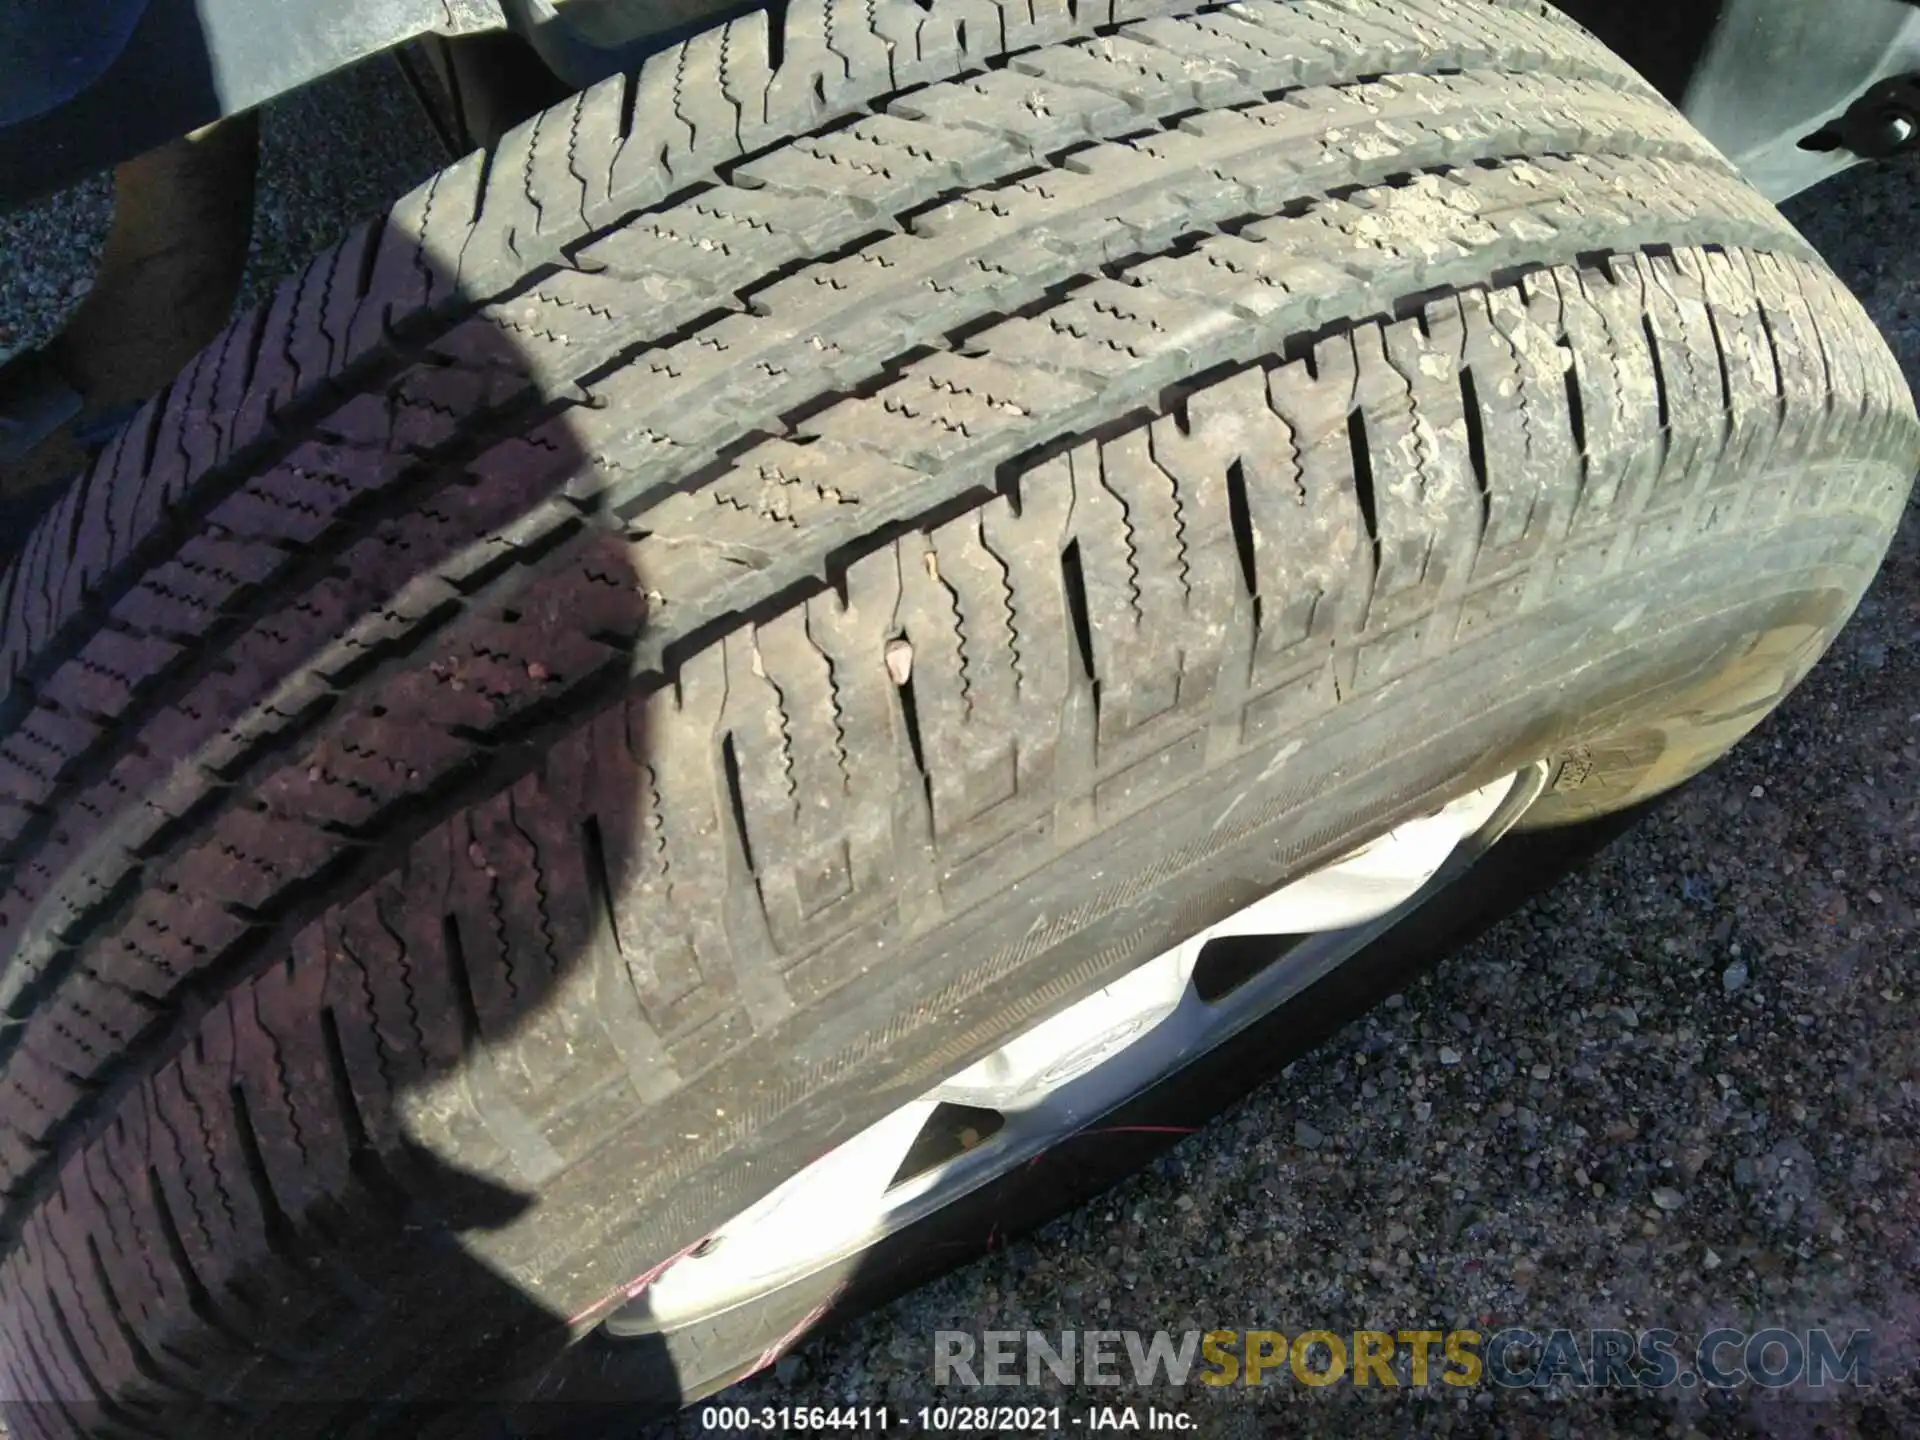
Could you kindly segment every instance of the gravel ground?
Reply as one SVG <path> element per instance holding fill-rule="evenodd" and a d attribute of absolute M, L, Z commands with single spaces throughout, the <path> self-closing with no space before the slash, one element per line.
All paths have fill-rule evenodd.
<path fill-rule="evenodd" d="M 1086 1393 L 1083 1402 L 1154 1401 L 1188 1411 L 1218 1435 L 1444 1433 L 1713 1435 L 1759 1433 L 1878 1437 L 1920 1433 L 1920 1167 L 1920 999 L 1910 965 L 1920 914 L 1920 510 L 1915 510 L 1859 619 L 1810 682 L 1739 752 L 1597 862 L 1100 1202 L 885 1310 L 809 1343 L 731 1398 L 759 1403 L 925 1403 L 934 1330 L 1241 1327 L 1584 1326 L 1873 1325 L 1879 1390 L 1820 1408 L 1747 1399 L 1709 1409 L 1692 1400 L 1522 1401 L 1489 1415 L 1490 1393 L 1414 1403 L 1355 1388 L 1265 1391 L 1254 1409 L 1243 1392 Z M 375 66 L 284 102 L 271 111 L 252 289 L 255 296 L 346 226 L 438 165 L 432 140 L 389 71 Z M 1920 387 L 1920 162 L 1847 176 L 1792 207 L 1796 219 L 1867 302 Z M 43 338 L 78 292 L 105 221 L 105 188 L 95 183 L 0 221 L 0 354 Z"/>

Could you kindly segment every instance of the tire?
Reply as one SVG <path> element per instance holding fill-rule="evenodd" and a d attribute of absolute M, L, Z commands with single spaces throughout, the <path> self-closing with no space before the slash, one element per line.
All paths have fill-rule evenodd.
<path fill-rule="evenodd" d="M 158 396 L 39 524 L 1 581 L 0 856 L 8 868 L 0 994 L 0 1354 L 16 1433 L 422 1434 L 424 1404 L 633 1393 L 667 1404 L 726 1384 L 796 1333 L 775 1306 L 613 1363 L 578 1341 L 644 1277 L 822 1151 L 1035 1020 L 1372 832 L 1543 757 L 1555 767 L 1534 824 L 1601 817 L 1681 781 L 1749 730 L 1823 653 L 1880 563 L 1920 458 L 1912 398 L 1865 315 L 1791 227 L 1621 62 L 1543 6 L 1444 0 L 1255 0 L 1223 10 L 815 1 L 714 29 L 518 128 L 318 259 Z"/>

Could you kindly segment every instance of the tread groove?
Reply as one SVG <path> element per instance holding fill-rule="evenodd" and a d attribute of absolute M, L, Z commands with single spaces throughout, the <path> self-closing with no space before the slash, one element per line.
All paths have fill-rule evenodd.
<path fill-rule="evenodd" d="M 1585 400 L 1575 366 L 1567 362 L 1563 374 L 1566 400 L 1575 450 L 1582 458 L 1583 467 L 1590 462 L 1590 451 L 1585 412 Z M 1569 362 L 1572 354 L 1569 344 L 1563 336 L 1559 344 L 1568 351 Z"/>
<path fill-rule="evenodd" d="M 1484 413 L 1481 406 L 1477 378 L 1471 363 L 1460 367 L 1459 378 L 1470 465 L 1481 509 L 1481 533 L 1485 535 L 1491 521 L 1493 502 L 1493 486 L 1487 452 Z"/>
<path fill-rule="evenodd" d="M 297 1227 L 281 1202 L 264 1155 L 243 1085 L 234 1084 L 229 1087 L 228 1096 L 234 1120 L 233 1130 L 247 1178 L 258 1201 L 263 1227 L 269 1247 L 294 1264 L 300 1264 L 297 1240 Z"/>
<path fill-rule="evenodd" d="M 149 1383 L 177 1399 L 206 1404 L 212 1398 L 184 1386 L 163 1369 L 133 1324 L 118 1294 L 118 1290 L 94 1236 L 90 1234 L 84 1239 L 93 1281 L 106 1305 L 107 1313 L 141 1376 Z"/>
<path fill-rule="evenodd" d="M 1079 540 L 1077 536 L 1067 544 L 1060 558 L 1063 587 L 1070 620 L 1073 654 L 1083 675 L 1094 684 L 1096 699 L 1098 694 L 1098 672 L 1096 668 L 1093 630 L 1084 564 Z"/>
<path fill-rule="evenodd" d="M 354 1088 L 337 1015 L 331 1006 L 321 1010 L 319 1027 L 334 1107 L 343 1122 L 351 1171 L 384 1208 L 396 1216 L 405 1215 L 413 1208 L 411 1198 L 387 1169 L 372 1138 Z"/>
<path fill-rule="evenodd" d="M 730 818 L 747 870 L 756 874 L 758 869 L 749 832 L 747 803 L 742 781 L 741 767 L 734 735 L 729 731 L 721 741 L 724 781 L 728 799 Z"/>
<path fill-rule="evenodd" d="M 606 843 L 598 815 L 590 812 L 580 823 L 582 850 L 592 894 L 592 908 L 600 920 L 616 954 L 624 957 L 626 953 L 614 900 L 616 891 L 608 861 Z"/>
<path fill-rule="evenodd" d="M 187 1293 L 192 1311 L 208 1329 L 221 1335 L 228 1341 L 246 1350 L 255 1348 L 217 1312 L 210 1290 L 195 1268 L 157 1168 L 149 1166 L 145 1173 L 147 1197 L 158 1224 L 164 1250 Z"/>
<path fill-rule="evenodd" d="M 1258 632 L 1262 597 L 1260 593 L 1256 536 L 1252 520 L 1245 462 L 1237 457 L 1226 467 L 1225 476 L 1229 522 L 1243 586 L 1251 606 L 1254 629 Z"/>
<path fill-rule="evenodd" d="M 1355 496 L 1367 536 L 1378 558 L 1382 543 L 1373 456 L 1365 411 L 1356 404 L 1347 414 L 1346 423 L 1347 438 L 1352 460 Z"/>
<path fill-rule="evenodd" d="M 463 1049 L 470 1051 L 479 1048 L 485 1037 L 474 988 L 474 978 L 456 914 L 444 914 L 440 923 L 440 936 L 450 978 L 452 995 Z"/>
<path fill-rule="evenodd" d="M 80 1378 L 93 1392 L 88 1403 L 97 1406 L 102 1417 L 118 1425 L 158 1440 L 166 1440 L 162 1432 L 152 1428 L 129 1411 L 127 1407 L 111 1398 L 78 1340 L 57 1290 L 49 1290 L 47 1294 L 48 1307 L 63 1348 L 79 1368 Z"/>

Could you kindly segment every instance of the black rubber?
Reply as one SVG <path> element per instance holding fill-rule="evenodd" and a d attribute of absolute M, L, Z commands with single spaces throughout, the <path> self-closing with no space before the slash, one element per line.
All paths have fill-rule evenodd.
<path fill-rule="evenodd" d="M 510 133 L 323 257 L 180 376 L 40 523 L 6 574 L 1 742 L 0 1347 L 19 1432 L 419 1433 L 409 1400 L 566 1392 L 566 1347 L 647 1273 L 806 1160 L 1032 1020 L 1368 831 L 1543 754 L 1567 757 L 1546 814 L 1614 810 L 1704 765 L 1813 664 L 1879 563 L 1920 453 L 1911 397 L 1867 318 L 1785 222 L 1628 70 L 1546 7 L 1461 0 L 1273 0 L 1155 14 L 938 1 L 789 7 L 777 45 L 757 15 L 702 36 Z M 763 1315 L 700 1363 L 711 1378 L 764 1356 Z"/>

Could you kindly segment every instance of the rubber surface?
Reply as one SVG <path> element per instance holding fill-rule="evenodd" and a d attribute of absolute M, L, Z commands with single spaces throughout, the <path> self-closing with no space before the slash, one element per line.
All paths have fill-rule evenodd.
<path fill-rule="evenodd" d="M 902 1091 L 1122 967 L 1135 952 L 1526 745 L 1584 743 L 1583 720 L 1649 721 L 1757 654 L 1775 695 L 1818 656 L 1882 554 L 1920 444 L 1905 383 L 1863 315 L 1792 230 L 1637 78 L 1541 6 L 1366 0 L 1253 3 L 1156 16 L 933 4 L 793 6 L 776 47 L 759 15 L 700 37 L 471 156 L 326 256 L 202 356 L 59 502 L 8 571 L 0 730 L 0 1015 L 0 1336 L 23 1434 L 83 1427 L 318 1434 L 416 1424 L 357 1400 L 469 1394 L 550 1356 L 643 1275 Z M 1492 729 L 1454 733 L 1481 694 Z"/>

